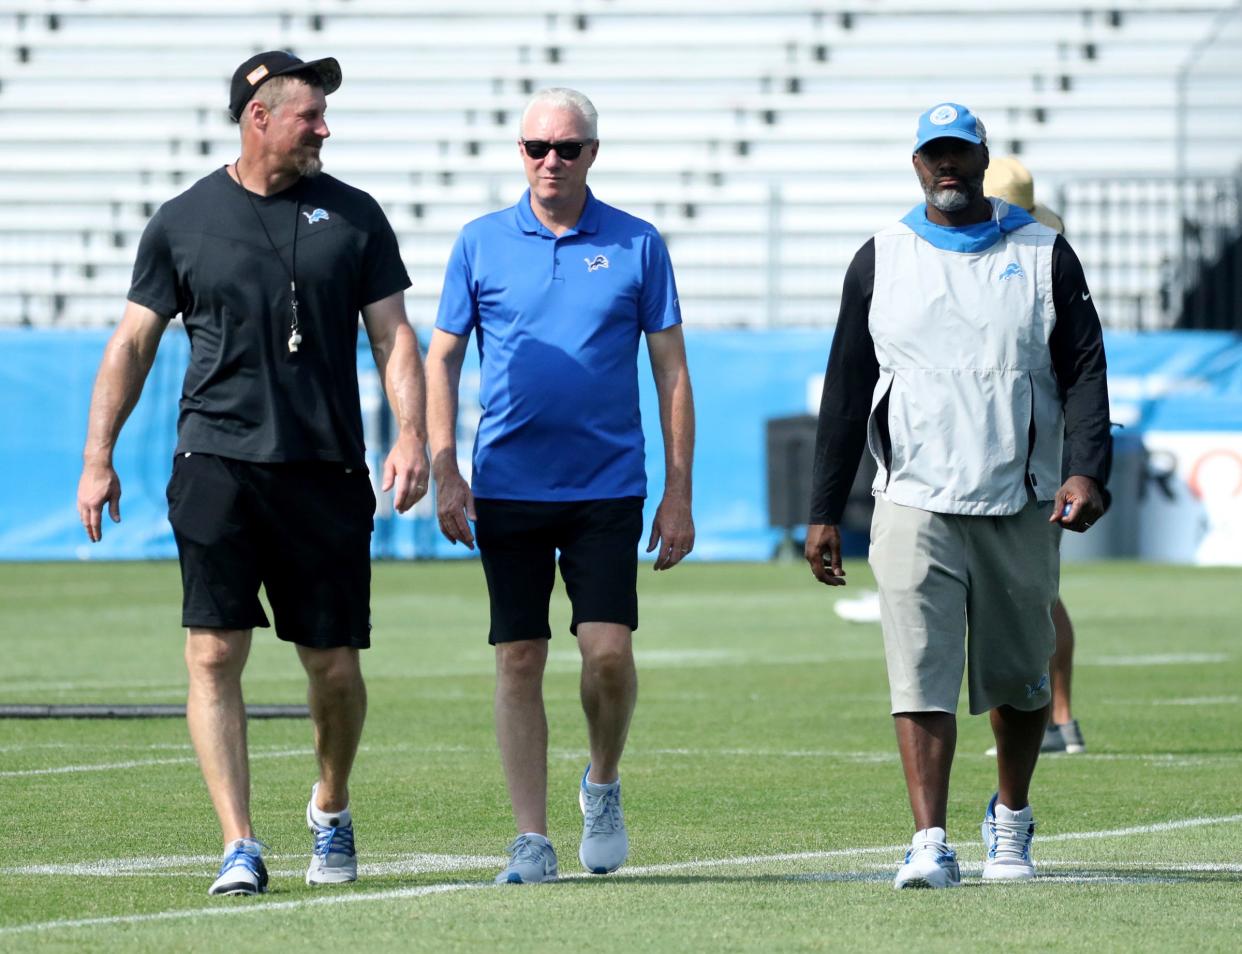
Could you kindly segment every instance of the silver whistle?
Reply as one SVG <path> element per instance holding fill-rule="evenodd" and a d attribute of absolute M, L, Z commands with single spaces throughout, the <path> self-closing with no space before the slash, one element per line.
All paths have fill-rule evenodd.
<path fill-rule="evenodd" d="M 298 351 L 298 347 L 302 340 L 302 336 L 296 331 L 288 338 L 288 348 L 291 353 L 295 353 Z"/>

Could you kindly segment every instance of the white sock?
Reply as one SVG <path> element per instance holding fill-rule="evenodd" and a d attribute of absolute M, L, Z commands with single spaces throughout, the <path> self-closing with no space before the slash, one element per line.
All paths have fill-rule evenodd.
<path fill-rule="evenodd" d="M 942 828 L 936 827 L 932 827 L 916 832 L 912 840 L 913 845 L 931 844 L 942 845 L 947 845 L 947 836 L 946 831 Z"/>
<path fill-rule="evenodd" d="M 619 784 L 619 778 L 610 783 L 597 783 L 590 781 L 588 776 L 584 783 L 585 789 L 589 794 L 599 796 L 611 790 Z"/>
<path fill-rule="evenodd" d="M 1015 811 L 1002 804 L 997 802 L 995 806 L 995 817 L 999 820 L 1010 822 L 1027 822 L 1031 820 L 1032 816 L 1031 808 L 1029 805 L 1018 811 Z"/>
<path fill-rule="evenodd" d="M 316 802 L 318 783 L 312 789 L 310 804 L 310 817 L 315 824 L 321 827 L 347 827 L 351 822 L 351 814 L 348 805 L 340 811 L 326 811 L 318 808 Z"/>
<path fill-rule="evenodd" d="M 243 849 L 249 854 L 259 856 L 263 847 L 262 843 L 254 838 L 241 838 L 233 841 L 226 846 L 226 854 L 237 849 Z"/>

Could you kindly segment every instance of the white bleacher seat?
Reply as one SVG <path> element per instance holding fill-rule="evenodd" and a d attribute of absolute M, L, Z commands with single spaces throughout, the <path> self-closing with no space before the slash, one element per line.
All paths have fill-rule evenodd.
<path fill-rule="evenodd" d="M 388 212 L 415 282 L 408 301 L 416 322 L 430 322 L 448 249 L 462 222 L 516 200 L 525 186 L 514 143 L 521 108 L 533 87 L 576 84 L 600 107 L 603 146 L 591 180 L 597 195 L 653 221 L 667 236 L 689 320 L 704 324 L 832 322 L 845 266 L 862 240 L 920 199 L 906 153 L 917 113 L 937 99 L 960 99 L 985 118 L 995 153 L 1016 151 L 1036 175 L 1040 200 L 1062 207 L 1106 320 L 1121 324 L 1163 321 L 1156 304 L 1179 223 L 1168 201 L 1140 224 L 1101 212 L 1072 183 L 1085 180 L 1168 177 L 1181 157 L 1194 175 L 1227 175 L 1242 156 L 1242 27 L 1226 30 L 1196 62 L 1182 144 L 1176 73 L 1233 0 L 985 0 L 871 0 L 852 8 L 798 0 L 539 0 L 523 7 L 503 0 L 461 0 L 436 11 L 396 0 L 189 0 L 155 15 L 146 0 L 15 0 L 0 15 L 0 159 L 0 323 L 116 321 L 138 238 L 155 206 L 237 155 L 238 132 L 224 114 L 230 66 L 254 50 L 277 47 L 341 59 L 346 82 L 330 101 L 327 170 L 373 193 Z"/>

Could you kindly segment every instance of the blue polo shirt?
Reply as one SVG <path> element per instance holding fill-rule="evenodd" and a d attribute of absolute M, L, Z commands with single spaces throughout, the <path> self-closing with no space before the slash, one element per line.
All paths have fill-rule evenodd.
<path fill-rule="evenodd" d="M 450 255 L 435 327 L 458 336 L 475 331 L 480 356 L 482 413 L 474 447 L 472 489 L 477 497 L 540 501 L 573 501 L 646 495 L 643 434 L 640 420 L 637 359 L 640 334 L 663 331 L 681 322 L 674 276 L 666 247 L 653 225 L 596 200 L 589 190 L 578 225 L 558 238 L 538 221 L 531 210 L 529 190 L 515 206 L 472 221 L 463 228 Z"/>

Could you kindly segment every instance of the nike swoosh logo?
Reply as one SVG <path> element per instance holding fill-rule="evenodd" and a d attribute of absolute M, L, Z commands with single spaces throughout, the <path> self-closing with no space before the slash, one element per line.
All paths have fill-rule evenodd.
<path fill-rule="evenodd" d="M 1085 290 L 1082 294 L 1082 301 L 1086 301 L 1090 299 L 1090 293 Z"/>

